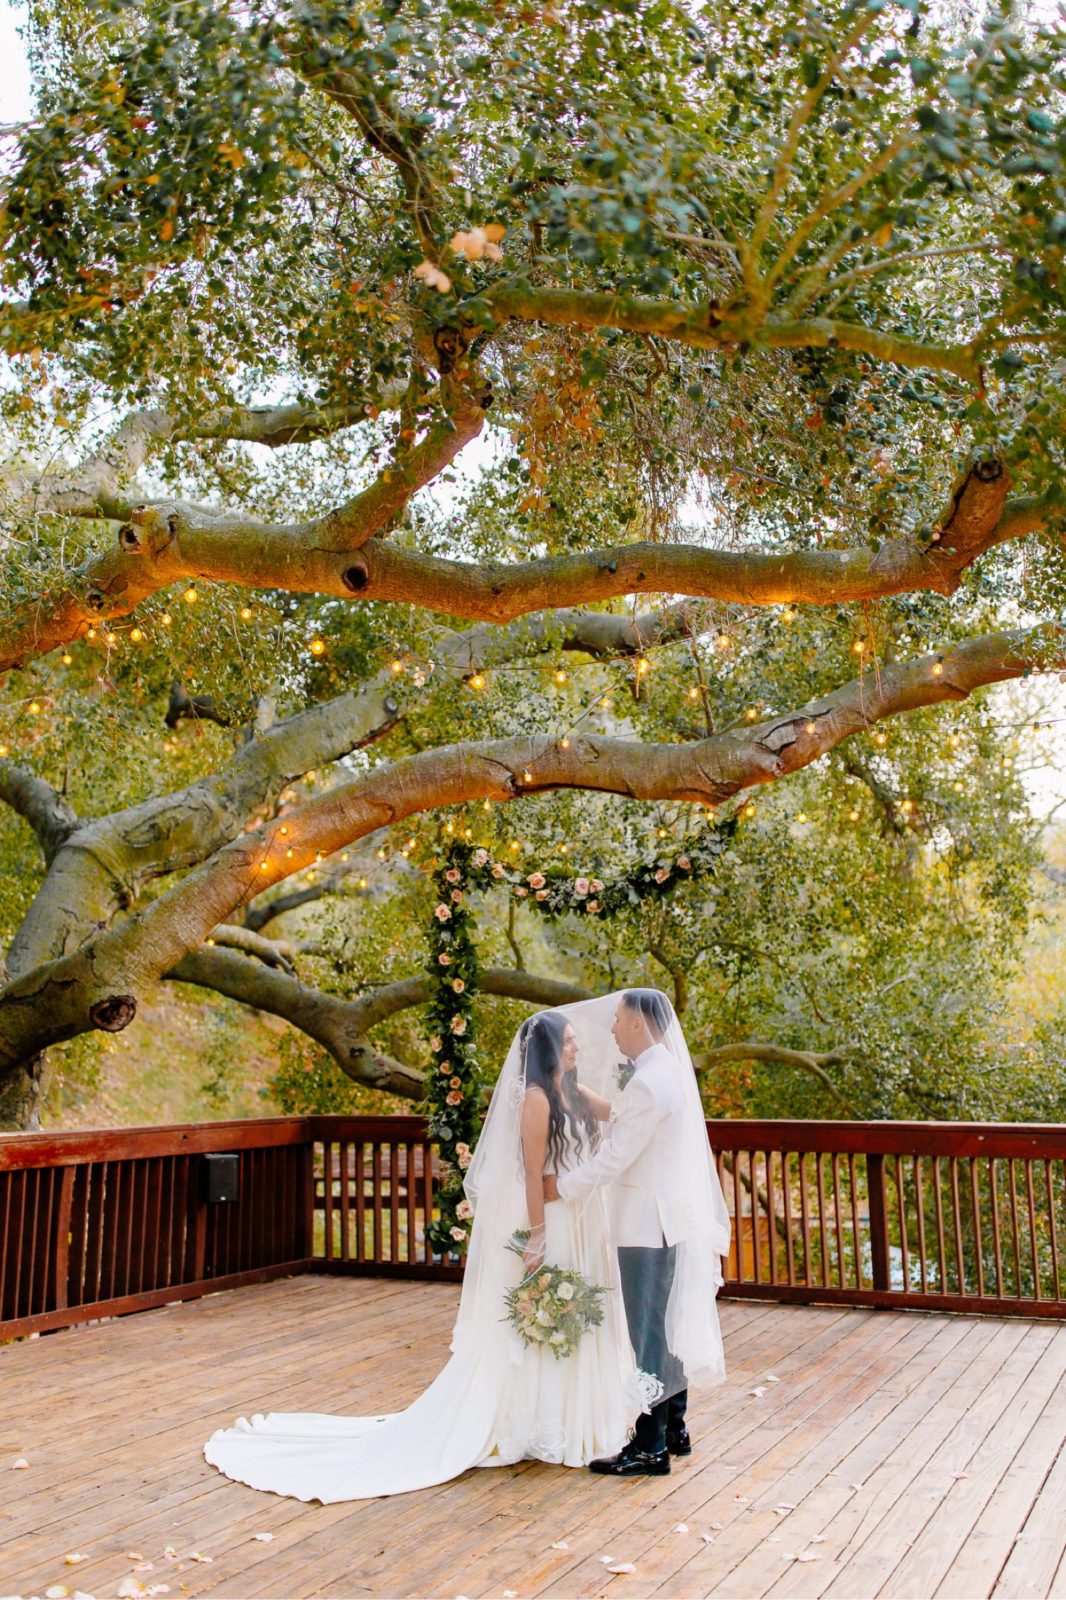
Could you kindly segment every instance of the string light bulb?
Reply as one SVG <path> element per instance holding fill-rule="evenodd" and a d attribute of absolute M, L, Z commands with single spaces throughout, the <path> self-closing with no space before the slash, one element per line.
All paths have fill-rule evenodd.
<path fill-rule="evenodd" d="M 864 639 L 860 638 L 854 641 L 852 647 L 853 652 L 857 654 L 862 654 L 866 647 L 866 643 Z"/>
<path fill-rule="evenodd" d="M 878 731 L 874 736 L 875 743 L 880 746 L 884 746 L 887 742 L 887 735 L 882 731 Z"/>
<path fill-rule="evenodd" d="M 849 819 L 853 822 L 857 822 L 860 818 L 860 812 L 856 809 L 852 809 L 849 814 Z"/>
<path fill-rule="evenodd" d="M 390 664 L 390 670 L 395 674 L 399 674 L 403 672 L 404 668 L 404 662 L 399 658 L 394 658 Z"/>
<path fill-rule="evenodd" d="M 645 657 L 639 657 L 636 663 L 636 670 L 639 677 L 645 674 L 650 670 L 650 663 Z"/>
<path fill-rule="evenodd" d="M 745 713 L 747 720 L 752 721 L 756 719 L 758 712 L 756 707 L 748 707 Z"/>
<path fill-rule="evenodd" d="M 748 818 L 752 818 L 756 813 L 756 805 L 752 802 L 748 802 L 742 809 L 742 814 Z"/>
<path fill-rule="evenodd" d="M 938 656 L 936 660 L 932 665 L 931 670 L 933 675 L 938 676 L 943 673 L 943 658 Z"/>
<path fill-rule="evenodd" d="M 190 604 L 195 603 L 199 598 L 198 593 L 194 586 L 190 585 L 186 590 L 183 597 L 186 602 Z"/>
<path fill-rule="evenodd" d="M 472 688 L 478 690 L 484 687 L 485 680 L 482 674 L 478 673 L 471 677 L 469 681 Z"/>
<path fill-rule="evenodd" d="M 698 686 L 691 686 L 688 691 L 688 698 L 694 701 L 698 699 L 700 695 L 700 690 Z"/>
<path fill-rule="evenodd" d="M 725 649 L 729 647 L 731 643 L 730 637 L 727 633 L 723 632 L 718 635 L 717 643 L 720 648 Z"/>
<path fill-rule="evenodd" d="M 142 631 L 139 627 L 134 627 L 130 633 L 130 637 L 133 642 L 139 642 L 144 638 Z"/>
<path fill-rule="evenodd" d="M 72 662 L 73 658 L 69 653 L 65 653 L 62 657 L 63 664 L 69 666 Z"/>
<path fill-rule="evenodd" d="M 554 680 L 557 685 L 562 686 L 567 682 L 567 673 L 562 669 L 557 669 L 554 675 Z"/>
<path fill-rule="evenodd" d="M 808 721 L 806 725 L 806 732 L 809 734 L 814 734 L 817 730 L 817 724 L 813 721 Z"/>
<path fill-rule="evenodd" d="M 39 714 L 41 709 L 39 702 L 35 701 L 31 701 L 28 708 L 30 714 L 35 715 Z"/>
<path fill-rule="evenodd" d="M 321 637 L 316 637 L 310 641 L 309 649 L 312 654 L 317 657 L 323 655 L 326 649 L 325 641 Z"/>
<path fill-rule="evenodd" d="M 253 614 L 251 608 L 246 605 L 241 608 L 240 613 L 240 617 L 244 620 L 250 620 Z"/>

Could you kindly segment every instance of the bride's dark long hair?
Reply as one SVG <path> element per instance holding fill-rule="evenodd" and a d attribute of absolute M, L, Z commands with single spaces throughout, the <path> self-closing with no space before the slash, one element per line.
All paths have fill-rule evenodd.
<path fill-rule="evenodd" d="M 548 1010 L 537 1013 L 523 1024 L 520 1034 L 525 1087 L 538 1086 L 545 1092 L 549 1105 L 549 1123 L 547 1152 L 554 1170 L 559 1170 L 560 1164 L 568 1165 L 565 1129 L 569 1127 L 571 1146 L 576 1147 L 579 1128 L 584 1128 L 592 1148 L 599 1144 L 599 1123 L 578 1084 L 576 1068 L 571 1067 L 563 1071 L 561 1082 L 556 1081 L 556 1074 L 562 1055 L 568 1023 L 567 1019 L 556 1012 Z"/>

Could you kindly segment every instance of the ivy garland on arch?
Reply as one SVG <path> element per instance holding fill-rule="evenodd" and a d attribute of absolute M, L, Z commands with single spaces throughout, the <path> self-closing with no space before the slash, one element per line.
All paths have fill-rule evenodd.
<path fill-rule="evenodd" d="M 427 1240 L 442 1255 L 462 1256 L 468 1243 L 471 1211 L 461 1188 L 480 1126 L 485 1079 L 477 1054 L 474 1011 L 480 973 L 474 921 L 468 894 L 506 884 L 512 896 L 550 918 L 571 912 L 603 922 L 650 899 L 665 899 L 681 884 L 712 875 L 733 837 L 738 822 L 734 816 L 704 829 L 675 856 L 661 855 L 610 881 L 560 869 L 524 874 L 492 857 L 489 851 L 458 838 L 449 843 L 433 874 L 438 900 L 428 928 L 428 968 L 435 988 L 425 1014 L 431 1054 L 425 1110 L 429 1134 L 438 1144 L 442 1168 L 438 1195 L 439 1217 L 426 1224 Z"/>

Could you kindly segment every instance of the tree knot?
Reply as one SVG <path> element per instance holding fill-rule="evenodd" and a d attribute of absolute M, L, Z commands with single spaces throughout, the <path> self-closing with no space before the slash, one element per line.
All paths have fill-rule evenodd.
<path fill-rule="evenodd" d="M 110 995 L 89 1008 L 89 1020 L 94 1027 L 104 1031 L 113 1032 L 121 1031 L 131 1023 L 137 1012 L 137 1001 L 135 996 L 128 994 Z"/>

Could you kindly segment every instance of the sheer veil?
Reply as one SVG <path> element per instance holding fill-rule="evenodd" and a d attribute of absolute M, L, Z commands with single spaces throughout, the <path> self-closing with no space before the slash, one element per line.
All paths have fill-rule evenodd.
<path fill-rule="evenodd" d="M 668 1159 L 642 1176 L 645 1187 L 636 1203 L 667 1219 L 677 1247 L 665 1316 L 667 1345 L 680 1364 L 659 1375 L 665 1385 L 658 1399 L 690 1383 L 702 1386 L 722 1381 L 725 1365 L 715 1297 L 723 1280 L 722 1259 L 730 1248 L 731 1222 L 707 1134 L 704 1112 L 687 1042 L 669 998 L 660 994 L 666 1026 L 656 1058 L 660 1084 L 666 1084 L 672 1110 L 667 1131 Z M 463 1186 L 474 1213 L 459 1310 L 451 1347 L 454 1352 L 475 1330 L 483 1337 L 487 1308 L 500 1306 L 505 1289 L 514 1281 L 515 1256 L 503 1248 L 516 1229 L 528 1227 L 520 1123 L 525 1087 L 523 1029 L 518 1030 L 508 1051 Z M 611 1103 L 611 1120 L 602 1126 L 608 1144 L 622 1097 L 633 1075 L 633 1063 L 624 1060 L 611 1030 L 624 990 L 552 1009 L 573 1028 L 577 1041 L 577 1078 L 582 1086 Z M 607 1183 L 573 1204 L 613 1206 L 613 1184 Z M 512 1361 L 522 1362 L 521 1345 L 504 1323 L 500 1338 L 510 1338 Z M 633 1304 L 626 1306 L 632 1331 Z"/>

